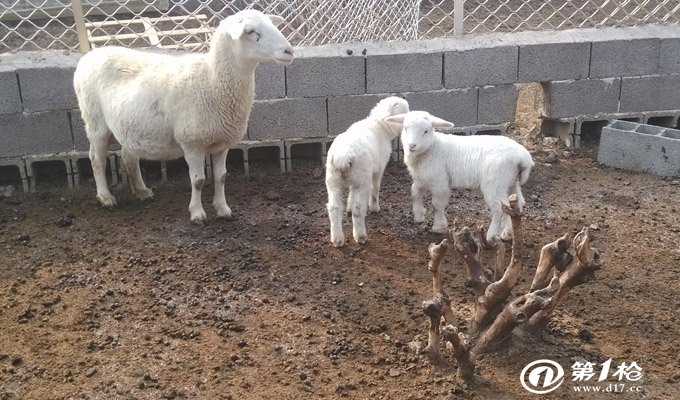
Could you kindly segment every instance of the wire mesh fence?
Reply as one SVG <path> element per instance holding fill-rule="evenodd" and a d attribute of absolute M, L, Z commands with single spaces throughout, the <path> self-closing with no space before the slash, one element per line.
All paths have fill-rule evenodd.
<path fill-rule="evenodd" d="M 583 27 L 628 26 L 652 23 L 680 23 L 680 2 L 676 0 L 366 0 L 50 0 L 0 0 L 0 51 L 54 49 L 83 49 L 108 45 L 139 47 L 150 46 L 198 51 L 204 50 L 212 32 L 222 18 L 243 9 L 252 8 L 283 16 L 287 21 L 282 31 L 294 45 L 316 45 L 342 42 L 408 40 L 490 32 L 511 32 L 529 30 L 554 30 Z"/>

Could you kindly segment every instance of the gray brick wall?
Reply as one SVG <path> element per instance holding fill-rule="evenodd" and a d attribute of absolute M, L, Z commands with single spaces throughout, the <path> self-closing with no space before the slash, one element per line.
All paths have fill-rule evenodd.
<path fill-rule="evenodd" d="M 519 47 L 519 67 L 518 78 L 519 82 L 554 81 L 586 78 L 588 75 L 590 51 L 590 42 L 577 42 L 575 43 L 553 43 L 528 45 Z"/>
<path fill-rule="evenodd" d="M 367 93 L 379 93 L 412 92 L 435 90 L 443 87 L 443 79 L 442 75 L 443 61 L 443 53 L 412 53 L 388 55 L 368 56 L 366 62 L 366 87 Z"/>
<path fill-rule="evenodd" d="M 11 70 L 4 71 L 0 68 L 0 114 L 9 114 L 20 113 L 22 110 L 22 105 L 20 92 L 16 73 Z"/>
<path fill-rule="evenodd" d="M 275 100 L 256 101 L 250 116 L 248 135 L 249 140 L 265 140 L 306 137 L 328 136 L 326 99 L 321 97 L 314 98 L 298 98 Z"/>
<path fill-rule="evenodd" d="M 592 46 L 592 57 L 590 69 L 590 77 L 595 78 L 647 75 L 658 73 L 658 68 L 660 41 L 657 39 L 632 39 L 630 40 L 621 40 L 598 42 L 594 42 Z"/>
<path fill-rule="evenodd" d="M 360 94 L 365 93 L 365 62 L 363 57 L 326 57 L 318 58 L 299 59 L 286 68 L 286 76 L 288 93 L 288 97 L 310 97 L 333 96 Z"/>
<path fill-rule="evenodd" d="M 464 88 L 517 82 L 518 60 L 518 46 L 500 46 L 498 47 L 449 51 L 444 52 L 444 82 L 446 88 Z"/>
<path fill-rule="evenodd" d="M 547 99 L 546 118 L 560 118 L 584 116 L 618 112 L 618 107 L 621 79 L 616 77 L 607 79 L 590 79 L 548 82 L 542 85 Z"/>
<path fill-rule="evenodd" d="M 73 145 L 69 121 L 67 112 L 63 110 L 56 110 L 25 114 L 18 114 L 0 115 L 0 153 L 0 157 L 11 157 L 35 154 L 46 154 L 72 151 Z"/>
<path fill-rule="evenodd" d="M 464 128 L 513 122 L 519 83 L 542 81 L 547 97 L 545 117 L 556 119 L 594 119 L 614 113 L 646 113 L 680 109 L 680 25 L 649 27 L 585 29 L 571 31 L 498 34 L 409 42 L 337 44 L 296 49 L 297 59 L 287 67 L 263 63 L 256 71 L 256 100 L 250 120 L 248 139 L 253 140 L 275 140 L 336 135 L 342 132 L 354 122 L 365 117 L 378 100 L 392 94 L 402 94 L 411 104 L 411 109 L 425 109 Z M 72 75 L 80 54 L 60 51 L 0 54 L 0 157 L 5 157 L 76 150 L 87 151 L 89 147 L 72 86 Z"/>

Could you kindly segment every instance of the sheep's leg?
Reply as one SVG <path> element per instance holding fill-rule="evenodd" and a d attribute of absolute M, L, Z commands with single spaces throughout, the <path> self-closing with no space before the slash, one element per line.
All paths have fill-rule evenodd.
<path fill-rule="evenodd" d="M 425 218 L 425 209 L 423 201 L 423 189 L 418 185 L 414 182 L 411 188 L 411 193 L 413 204 L 413 221 L 416 223 L 420 223 L 424 222 Z"/>
<path fill-rule="evenodd" d="M 91 162 L 94 177 L 96 185 L 96 189 L 97 193 L 96 198 L 103 206 L 110 207 L 116 205 L 116 199 L 111 193 L 108 186 L 106 177 L 107 153 L 110 135 L 103 135 L 96 137 L 89 137 L 90 143 L 90 150 L 89 155 Z"/>
<path fill-rule="evenodd" d="M 327 210 L 330 222 L 330 232 L 332 244 L 336 247 L 342 247 L 345 243 L 344 233 L 342 228 L 343 208 L 343 199 L 342 186 L 338 180 L 331 175 L 328 175 L 326 181 L 326 185 L 328 196 Z"/>
<path fill-rule="evenodd" d="M 507 196 L 500 194 L 495 191 L 487 192 L 483 191 L 484 195 L 484 199 L 491 213 L 492 218 L 485 238 L 490 242 L 494 241 L 494 237 L 500 237 L 500 236 L 506 223 L 511 226 L 510 217 L 503 212 L 501 206 L 501 199 L 505 198 L 504 202 L 507 202 Z"/>
<path fill-rule="evenodd" d="M 367 236 L 365 224 L 365 220 L 370 192 L 369 188 L 365 187 L 356 188 L 353 198 L 353 203 L 351 206 L 352 211 L 353 235 L 355 241 L 360 244 L 364 244 L 367 240 Z"/>
<path fill-rule="evenodd" d="M 203 185 L 205 181 L 205 154 L 199 151 L 183 149 L 185 159 L 189 167 L 189 172 L 192 188 L 191 200 L 189 206 L 190 213 L 192 222 L 199 225 L 203 225 L 207 221 L 207 217 L 202 205 L 201 196 Z"/>
<path fill-rule="evenodd" d="M 371 195 L 369 199 L 369 203 L 368 207 L 370 212 L 380 212 L 379 197 L 380 186 L 381 184 L 382 172 L 372 174 L 372 180 Z"/>
<path fill-rule="evenodd" d="M 227 204 L 225 196 L 225 184 L 227 175 L 226 164 L 228 149 L 221 151 L 222 152 L 213 153 L 213 164 L 214 186 L 214 190 L 213 205 L 217 213 L 218 217 L 229 219 L 233 218 L 231 209 Z"/>
<path fill-rule="evenodd" d="M 434 219 L 431 231 L 435 233 L 446 233 L 448 227 L 446 215 L 446 207 L 448 204 L 450 196 L 450 191 L 448 187 L 444 189 L 438 188 L 432 191 L 432 203 L 434 211 Z"/>
<path fill-rule="evenodd" d="M 123 148 L 121 152 L 122 159 L 127 173 L 132 192 L 135 196 L 141 200 L 145 200 L 153 197 L 153 191 L 147 188 L 143 181 L 139 164 L 139 158 L 133 153 Z"/>
<path fill-rule="evenodd" d="M 347 214 L 351 214 L 352 210 L 352 204 L 354 203 L 355 193 L 354 189 L 350 187 L 349 192 L 348 190 L 348 195 L 346 208 L 346 212 Z"/>

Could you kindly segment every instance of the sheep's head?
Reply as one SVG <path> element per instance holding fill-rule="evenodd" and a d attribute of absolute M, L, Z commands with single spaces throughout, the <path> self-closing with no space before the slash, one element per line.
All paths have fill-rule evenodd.
<path fill-rule="evenodd" d="M 434 134 L 436 128 L 449 128 L 454 126 L 452 123 L 432 115 L 424 111 L 413 111 L 406 113 L 385 118 L 386 122 L 397 125 L 402 127 L 401 140 L 405 154 L 417 154 L 427 150 L 435 139 Z"/>
<path fill-rule="evenodd" d="M 216 34 L 230 38 L 239 48 L 242 56 L 246 59 L 255 63 L 264 62 L 273 62 L 284 65 L 289 65 L 293 60 L 293 48 L 277 27 L 285 20 L 281 16 L 268 15 L 256 10 L 244 10 L 228 17 L 219 24 Z"/>
<path fill-rule="evenodd" d="M 385 123 L 385 118 L 396 115 L 407 113 L 409 112 L 409 106 L 407 101 L 400 97 L 392 96 L 383 99 L 378 102 L 370 112 L 370 118 L 379 122 L 383 122 L 386 129 L 384 129 L 392 139 L 396 138 L 399 134 L 400 128 L 392 124 Z"/>

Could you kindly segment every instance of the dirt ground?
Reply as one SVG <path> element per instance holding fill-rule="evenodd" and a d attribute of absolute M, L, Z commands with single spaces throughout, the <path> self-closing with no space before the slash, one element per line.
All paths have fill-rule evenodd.
<path fill-rule="evenodd" d="M 0 202 L 0 399 L 305 399 L 328 398 L 373 399 L 536 399 L 519 384 L 522 367 L 537 359 L 553 359 L 567 370 L 576 362 L 636 362 L 642 369 L 641 392 L 620 395 L 615 398 L 674 399 L 680 379 L 680 284 L 680 182 L 601 167 L 595 161 L 595 148 L 573 153 L 537 135 L 529 111 L 538 105 L 526 100 L 521 102 L 515 137 L 530 147 L 537 165 L 525 187 L 525 268 L 514 293 L 527 292 L 542 245 L 592 224 L 605 264 L 595 279 L 573 290 L 558 309 L 550 328 L 540 340 L 518 336 L 496 353 L 479 356 L 474 384 L 464 387 L 454 382 L 455 363 L 449 354 L 445 365 L 433 366 L 418 352 L 426 344 L 428 323 L 420 304 L 431 296 L 431 277 L 427 269 L 427 245 L 443 238 L 410 221 L 409 175 L 401 162 L 390 163 L 383 182 L 380 214 L 367 217 L 369 243 L 334 249 L 329 242 L 323 169 L 316 162 L 297 162 L 295 172 L 283 175 L 255 167 L 250 178 L 235 172 L 227 181 L 227 199 L 238 218 L 234 221 L 211 219 L 206 227 L 190 225 L 188 211 L 190 187 L 187 179 L 155 185 L 156 200 L 142 203 L 132 197 L 127 187 L 114 187 L 120 205 L 110 211 L 97 205 L 91 180 L 78 190 L 56 189 L 32 195 L 17 194 Z M 450 251 L 446 261 L 446 284 L 465 332 L 475 297 L 464 288 L 465 273 L 460 259 Z M 470 226 L 489 222 L 479 193 L 455 190 L 447 214 Z M 590 399 L 598 395 L 574 393 L 570 374 L 562 386 L 545 398 Z M 203 191 L 209 217 L 212 186 Z M 351 238 L 351 225 L 345 221 L 345 234 Z"/>

